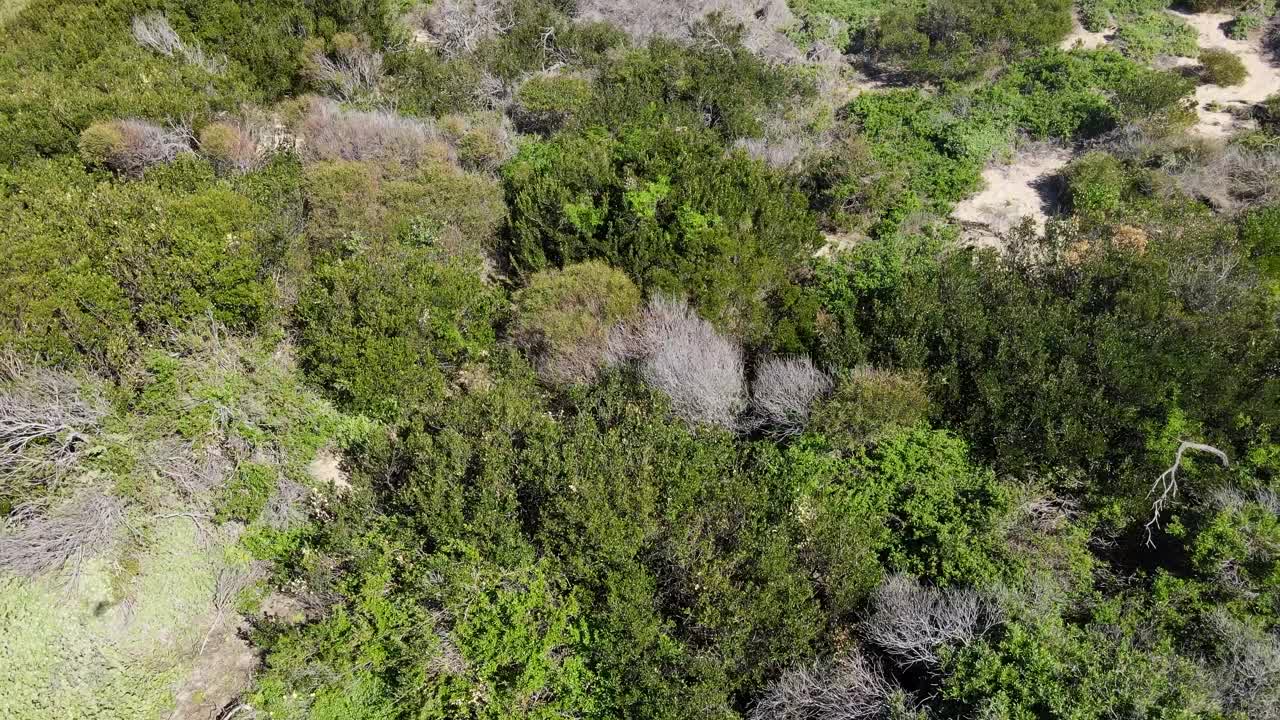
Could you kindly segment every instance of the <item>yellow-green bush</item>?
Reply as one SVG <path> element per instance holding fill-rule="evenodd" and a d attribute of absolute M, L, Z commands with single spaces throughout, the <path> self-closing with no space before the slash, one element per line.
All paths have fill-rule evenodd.
<path fill-rule="evenodd" d="M 540 361 L 543 375 L 554 382 L 576 382 L 593 380 L 603 362 L 610 329 L 639 311 L 641 304 L 641 293 L 625 274 L 597 260 L 568 266 L 562 270 L 548 270 L 531 275 L 528 286 L 516 295 L 517 316 L 512 332 L 517 341 Z"/>
<path fill-rule="evenodd" d="M 1201 76 L 1206 83 L 1222 86 L 1231 86 L 1241 84 L 1248 76 L 1248 72 L 1240 58 L 1228 50 L 1220 48 L 1209 48 L 1202 51 L 1199 56 L 1201 67 Z"/>
<path fill-rule="evenodd" d="M 109 122 L 105 123 L 96 123 L 85 129 L 81 134 L 79 142 L 79 149 L 81 157 L 87 165 L 105 167 L 111 159 L 123 151 L 125 143 L 124 135 L 116 124 Z"/>

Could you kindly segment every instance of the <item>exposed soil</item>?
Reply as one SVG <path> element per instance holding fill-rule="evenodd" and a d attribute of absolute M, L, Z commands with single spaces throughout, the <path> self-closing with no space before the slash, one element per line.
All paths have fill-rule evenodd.
<path fill-rule="evenodd" d="M 342 470 L 340 457 L 330 449 L 321 449 L 316 455 L 314 459 L 307 469 L 308 474 L 316 481 L 323 485 L 331 485 L 340 493 L 344 493 L 350 490 L 351 486 L 346 472 Z"/>
<path fill-rule="evenodd" d="M 173 720 L 216 720 L 250 685 L 252 673 L 258 662 L 258 655 L 242 636 L 245 627 L 237 617 L 217 622 L 211 630 L 202 652 L 196 658 L 193 668 L 175 694 L 176 705 L 169 718 Z"/>
<path fill-rule="evenodd" d="M 1201 85 L 1196 89 L 1195 98 L 1200 119 L 1192 131 L 1204 137 L 1222 137 L 1249 126 L 1252 121 L 1241 119 L 1231 109 L 1242 110 L 1280 91 L 1280 68 L 1263 55 L 1259 36 L 1242 41 L 1230 39 L 1222 28 L 1232 19 L 1231 15 L 1219 13 L 1205 13 L 1193 14 L 1171 10 L 1169 12 L 1187 22 L 1198 32 L 1200 48 L 1223 48 L 1239 56 L 1249 74 L 1242 84 L 1228 87 Z"/>
<path fill-rule="evenodd" d="M 1115 28 L 1107 28 L 1098 32 L 1090 32 L 1083 27 L 1078 18 L 1075 18 L 1072 32 L 1060 44 L 1061 49 L 1068 50 L 1075 48 L 1077 44 L 1086 49 L 1097 49 L 1107 44 L 1115 32 Z"/>
<path fill-rule="evenodd" d="M 1057 200 L 1054 176 L 1070 161 L 1072 154 L 1068 149 L 1039 147 L 1018 152 L 1009 163 L 993 163 L 983 173 L 984 189 L 956 206 L 952 216 L 963 224 L 987 228 L 991 232 L 980 234 L 984 237 L 1005 233 L 1019 224 L 1025 216 L 1032 218 L 1038 230 L 1043 230 L 1047 218 Z"/>

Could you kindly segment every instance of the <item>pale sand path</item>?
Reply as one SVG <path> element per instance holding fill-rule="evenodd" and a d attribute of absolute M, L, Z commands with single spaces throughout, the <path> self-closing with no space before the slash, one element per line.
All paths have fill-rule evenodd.
<path fill-rule="evenodd" d="M 1108 43 L 1111 35 L 1115 32 L 1116 28 L 1110 27 L 1098 32 L 1090 32 L 1083 27 L 1077 16 L 1074 20 L 1074 26 L 1072 31 L 1060 44 L 1060 48 L 1064 50 L 1070 50 L 1076 47 L 1078 42 L 1084 49 L 1096 49 L 1102 47 Z"/>
<path fill-rule="evenodd" d="M 1005 233 L 1019 224 L 1024 217 L 1032 218 L 1038 230 L 1043 230 L 1047 217 L 1047 184 L 1052 176 L 1062 169 L 1072 158 L 1072 151 L 1062 148 L 1039 148 L 1017 153 L 1010 163 L 993 163 L 983 171 L 984 190 L 958 204 L 952 214 L 953 218 L 963 223 L 986 226 L 993 234 Z"/>
<path fill-rule="evenodd" d="M 1223 137 L 1237 130 L 1251 125 L 1253 121 L 1242 121 L 1225 109 L 1229 107 L 1245 107 L 1259 102 L 1280 91 L 1280 68 L 1262 55 L 1259 37 L 1241 41 L 1228 38 L 1220 27 L 1232 19 L 1232 15 L 1219 13 L 1203 13 L 1193 14 L 1172 10 L 1168 11 L 1188 23 L 1198 32 L 1200 48 L 1223 48 L 1239 56 L 1249 74 L 1243 84 L 1227 87 L 1201 85 L 1196 89 L 1195 97 L 1199 119 L 1192 132 L 1206 137 Z M 1210 102 L 1223 106 L 1224 110 L 1212 111 L 1206 107 Z"/>

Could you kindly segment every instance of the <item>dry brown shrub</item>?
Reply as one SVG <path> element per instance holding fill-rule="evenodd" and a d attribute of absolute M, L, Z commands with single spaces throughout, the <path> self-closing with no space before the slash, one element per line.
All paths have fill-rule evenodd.
<path fill-rule="evenodd" d="M 135 119 L 124 119 L 91 125 L 81 134 L 80 147 L 82 157 L 91 164 L 99 164 L 122 174 L 135 177 L 140 176 L 150 167 L 171 162 L 181 155 L 191 152 L 191 130 L 183 124 L 175 124 L 165 128 L 143 120 Z"/>
<path fill-rule="evenodd" d="M 369 98 L 377 95 L 385 75 L 383 54 L 372 49 L 367 39 L 358 37 L 350 33 L 337 33 L 333 39 L 333 52 L 326 53 L 322 43 L 313 43 L 307 48 L 305 70 L 310 81 L 332 96 L 344 102 Z"/>
<path fill-rule="evenodd" d="M 282 128 L 270 117 L 264 114 L 250 111 L 241 117 L 220 119 L 204 127 L 198 135 L 198 149 L 221 171 L 243 174 L 258 170 L 265 166 L 273 154 L 286 146 L 287 140 Z"/>
<path fill-rule="evenodd" d="M 307 112 L 301 122 L 301 154 L 308 162 L 347 161 L 373 162 L 385 167 L 412 169 L 433 162 L 455 162 L 454 150 L 432 123 L 383 111 L 368 112 L 344 109 L 333 101 L 317 98 L 311 101 Z"/>
<path fill-rule="evenodd" d="M 436 0 L 422 13 L 417 22 L 423 30 L 416 35 L 419 40 L 437 48 L 447 57 L 454 57 L 474 50 L 485 40 L 503 33 L 514 25 L 511 3 L 504 0 Z"/>
<path fill-rule="evenodd" d="M 1150 238 L 1146 230 L 1130 225 L 1122 225 L 1115 228 L 1112 232 L 1112 242 L 1115 247 L 1141 255 L 1146 252 Z"/>
<path fill-rule="evenodd" d="M 577 4 L 577 18 L 591 22 L 605 21 L 620 27 L 639 40 L 643 41 L 655 36 L 681 41 L 695 40 L 713 45 L 723 45 L 725 41 L 714 34 L 716 29 L 741 24 L 744 30 L 742 41 L 746 48 L 768 59 L 789 62 L 803 60 L 803 55 L 787 37 L 784 31 L 796 22 L 785 0 L 759 0 L 752 2 L 737 0 L 705 0 L 636 2 L 632 0 L 580 0 Z M 711 15 L 718 15 L 723 24 L 701 22 Z"/>

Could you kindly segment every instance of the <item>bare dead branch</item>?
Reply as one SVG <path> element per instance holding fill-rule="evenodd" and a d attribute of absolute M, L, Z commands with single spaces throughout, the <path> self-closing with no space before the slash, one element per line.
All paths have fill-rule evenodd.
<path fill-rule="evenodd" d="M 438 0 L 430 6 L 423 19 L 424 31 L 418 38 L 439 49 L 447 57 L 453 57 L 473 51 L 485 40 L 505 33 L 514 26 L 514 16 L 509 3 L 502 0 Z"/>
<path fill-rule="evenodd" d="M 1177 472 L 1181 464 L 1184 454 L 1188 450 L 1195 450 L 1212 454 L 1220 459 L 1224 467 L 1229 467 L 1229 461 L 1227 455 L 1217 448 L 1206 444 L 1182 441 L 1177 450 L 1174 463 L 1155 480 L 1148 494 L 1148 498 L 1159 490 L 1159 494 L 1152 503 L 1152 517 L 1144 526 L 1146 533 L 1146 545 L 1154 549 L 1153 530 L 1158 529 L 1161 514 L 1168 503 L 1176 496 L 1178 491 Z"/>
<path fill-rule="evenodd" d="M 71 570 L 71 582 L 78 576 L 82 562 L 88 555 L 106 553 L 114 544 L 118 532 L 124 523 L 124 502 L 120 499 L 97 490 L 84 490 L 49 511 L 37 503 L 24 503 L 14 510 L 6 524 L 12 529 L 0 536 L 0 570 L 25 577 L 36 577 L 50 571 L 66 568 Z"/>
<path fill-rule="evenodd" d="M 908 575 L 898 574 L 890 577 L 878 588 L 872 602 L 873 612 L 862 627 L 867 639 L 884 650 L 902 667 L 921 665 L 932 670 L 941 665 L 939 650 L 945 646 L 967 646 L 1003 620 L 1003 614 L 998 604 L 986 596 L 972 589 L 939 589 L 924 587 Z"/>
<path fill-rule="evenodd" d="M 74 376 L 60 371 L 26 367 L 14 358 L 7 358 L 5 372 L 9 380 L 7 387 L 0 388 L 0 479 L 10 483 L 19 474 L 31 474 L 42 480 L 55 481 L 78 463 L 89 446 L 89 438 L 107 412 L 106 403 L 95 393 L 91 392 Z"/>
<path fill-rule="evenodd" d="M 752 411 L 756 420 L 771 433 L 781 436 L 797 435 L 807 425 L 813 404 L 829 394 L 834 387 L 834 382 L 830 376 L 817 368 L 808 357 L 771 358 L 763 362 L 758 369 L 751 390 Z"/>
<path fill-rule="evenodd" d="M 383 54 L 373 50 L 363 43 L 357 43 L 339 49 L 333 58 L 318 49 L 310 55 L 309 73 L 315 82 L 333 96 L 344 102 L 350 102 L 376 93 L 384 77 Z"/>
<path fill-rule="evenodd" d="M 193 41 L 189 43 L 183 41 L 163 14 L 155 11 L 132 18 L 132 32 L 136 42 L 141 46 L 168 57 L 175 57 L 197 66 L 212 74 L 220 74 L 226 69 L 226 58 L 219 56 L 206 55 L 200 45 Z"/>
<path fill-rule="evenodd" d="M 884 674 L 878 666 L 855 650 L 833 661 L 789 670 L 769 686 L 748 714 L 749 720 L 859 720 L 883 716 L 889 708 L 890 698 L 901 691 Z"/>

